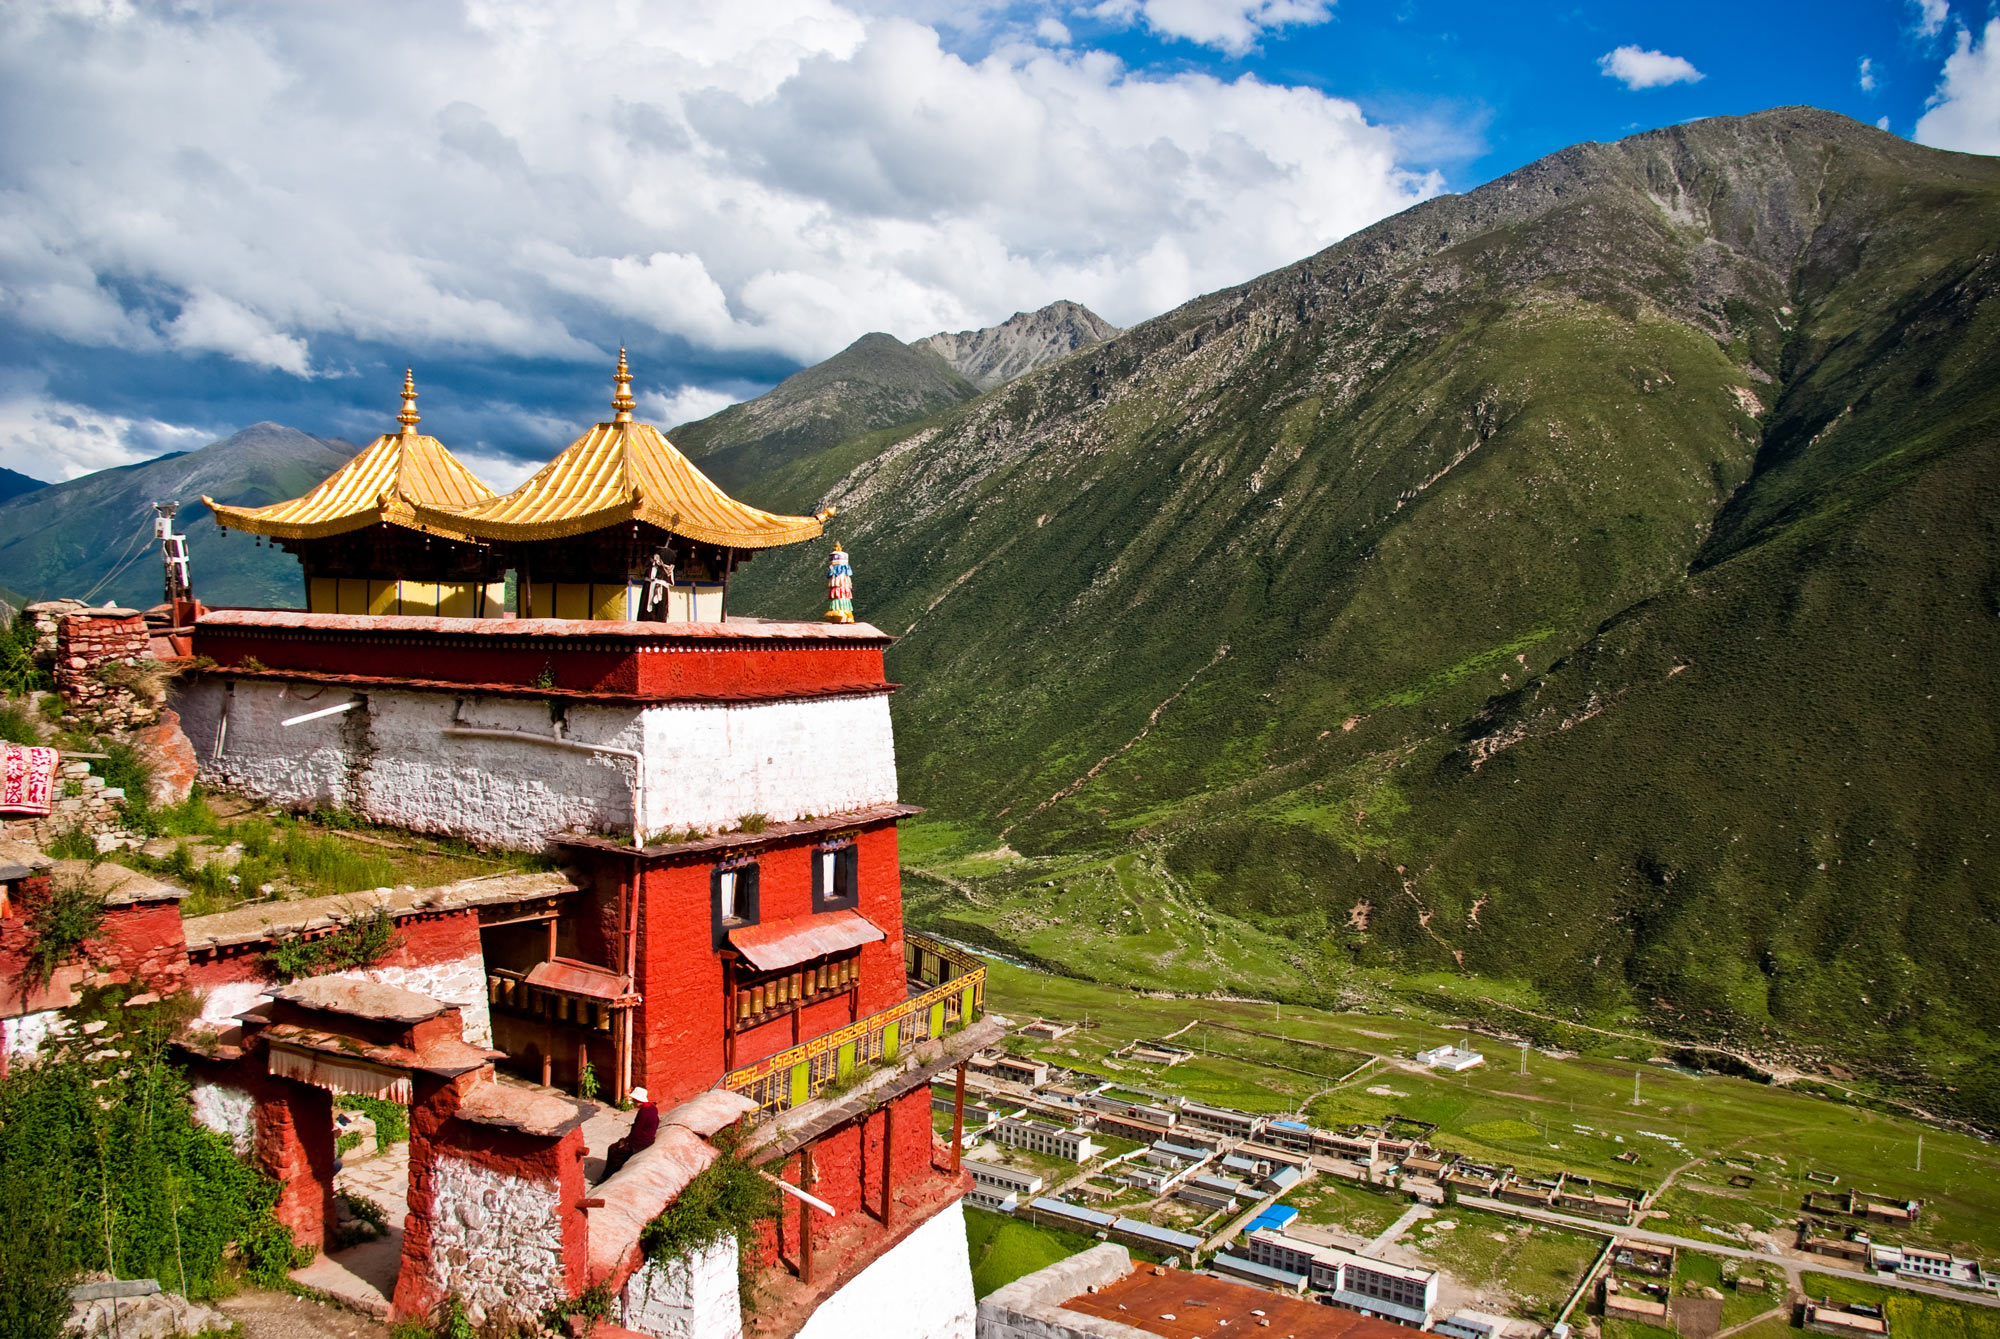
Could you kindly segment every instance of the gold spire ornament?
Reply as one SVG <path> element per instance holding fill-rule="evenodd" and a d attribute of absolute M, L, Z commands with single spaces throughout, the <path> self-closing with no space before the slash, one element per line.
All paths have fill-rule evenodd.
<path fill-rule="evenodd" d="M 416 435 L 416 426 L 421 419 L 414 406 L 418 395 L 414 385 L 413 369 L 406 369 L 405 379 L 401 393 L 403 404 L 397 420 L 401 426 L 401 436 L 408 437 Z"/>
<path fill-rule="evenodd" d="M 613 400 L 614 422 L 632 422 L 635 403 L 630 391 L 631 376 L 627 361 L 625 348 L 621 347 L 614 381 L 617 387 Z"/>

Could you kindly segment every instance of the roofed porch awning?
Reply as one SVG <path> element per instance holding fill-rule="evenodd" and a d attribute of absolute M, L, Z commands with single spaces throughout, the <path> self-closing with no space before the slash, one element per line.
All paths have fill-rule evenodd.
<path fill-rule="evenodd" d="M 798 916 L 729 931 L 728 942 L 753 969 L 765 972 L 781 971 L 810 961 L 856 949 L 866 944 L 886 940 L 886 934 L 857 912 L 848 910 Z"/>

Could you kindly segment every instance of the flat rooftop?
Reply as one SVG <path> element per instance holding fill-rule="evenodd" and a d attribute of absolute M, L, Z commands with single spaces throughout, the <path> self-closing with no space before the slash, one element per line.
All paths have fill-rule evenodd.
<path fill-rule="evenodd" d="M 1139 1328 L 1166 1339 L 1231 1339 L 1235 1336 L 1255 1336 L 1259 1339 L 1410 1339 L 1404 1327 L 1347 1310 L 1285 1297 L 1245 1284 L 1179 1270 L 1141 1265 L 1128 1275 L 1091 1293 L 1082 1293 L 1065 1301 L 1062 1308 Z"/>

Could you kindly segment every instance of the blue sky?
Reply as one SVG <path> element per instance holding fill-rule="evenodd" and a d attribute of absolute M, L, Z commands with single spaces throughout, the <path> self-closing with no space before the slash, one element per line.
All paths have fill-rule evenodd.
<path fill-rule="evenodd" d="M 278 4 L 126 5 L 114 0 L 51 0 L 0 9 L 0 191 L 0 464 L 51 480 L 197 445 L 261 418 L 362 441 L 391 424 L 402 367 L 416 366 L 426 427 L 505 487 L 605 412 L 610 362 L 621 340 L 632 347 L 643 412 L 666 425 L 714 411 L 878 328 L 905 338 L 984 325 L 1064 297 L 1126 325 L 1295 259 L 1436 193 L 1469 188 L 1571 143 L 1792 103 L 1816 104 L 1939 147 L 2000 154 L 2000 22 L 1992 0 L 1608 5 L 1337 0 L 760 0 L 760 4 Z"/>

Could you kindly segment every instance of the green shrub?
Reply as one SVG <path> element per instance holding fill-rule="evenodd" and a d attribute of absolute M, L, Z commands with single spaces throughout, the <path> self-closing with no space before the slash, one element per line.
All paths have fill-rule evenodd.
<path fill-rule="evenodd" d="M 186 1015 L 185 1000 L 177 1007 L 127 1008 L 121 992 L 87 1000 L 75 1014 L 102 1013 L 114 1022 L 95 1036 L 58 1039 L 37 1062 L 16 1066 L 0 1083 L 0 1242 L 20 1245 L 0 1246 L 0 1330 L 22 1334 L 7 1322 L 34 1308 L 50 1284 L 98 1269 L 122 1278 L 155 1278 L 165 1287 L 204 1301 L 227 1289 L 223 1261 L 233 1245 L 253 1278 L 282 1285 L 286 1272 L 302 1262 L 301 1253 L 271 1212 L 280 1188 L 237 1157 L 228 1137 L 201 1127 L 192 1118 L 188 1081 L 167 1055 L 170 1032 Z M 30 1267 L 21 1250 L 43 1257 Z M 17 1280 L 17 1265 L 33 1276 Z"/>
<path fill-rule="evenodd" d="M 26 919 L 31 937 L 27 960 L 30 974 L 45 988 L 51 980 L 55 970 L 101 928 L 104 910 L 103 899 L 81 879 L 60 878 L 53 880 L 47 897 L 30 905 Z"/>
<path fill-rule="evenodd" d="M 758 1225 L 778 1216 L 778 1191 L 762 1174 L 737 1154 L 733 1132 L 726 1132 L 715 1140 L 722 1152 L 715 1162 L 693 1178 L 669 1206 L 642 1230 L 641 1247 L 649 1261 L 677 1262 L 727 1236 L 734 1236 L 746 1257 L 754 1249 Z"/>
<path fill-rule="evenodd" d="M 29 712 L 21 705 L 11 702 L 0 707 L 0 741 L 27 746 L 38 745 L 42 742 L 39 729 Z"/>
<path fill-rule="evenodd" d="M 343 1094 L 336 1098 L 336 1107 L 358 1111 L 366 1115 L 374 1122 L 378 1149 L 386 1149 L 390 1144 L 408 1141 L 409 1135 L 409 1115 L 407 1107 L 390 1100 L 354 1094 Z"/>
<path fill-rule="evenodd" d="M 51 673 L 35 660 L 33 652 L 37 636 L 33 620 L 23 611 L 0 634 L 0 693 L 8 697 L 23 697 L 34 691 L 52 689 L 54 685 Z"/>
<path fill-rule="evenodd" d="M 282 979 L 287 981 L 318 974 L 371 966 L 398 944 L 393 917 L 386 908 L 377 908 L 367 916 L 341 926 L 330 933 L 309 937 L 301 932 L 279 940 L 263 955 L 265 963 Z"/>

